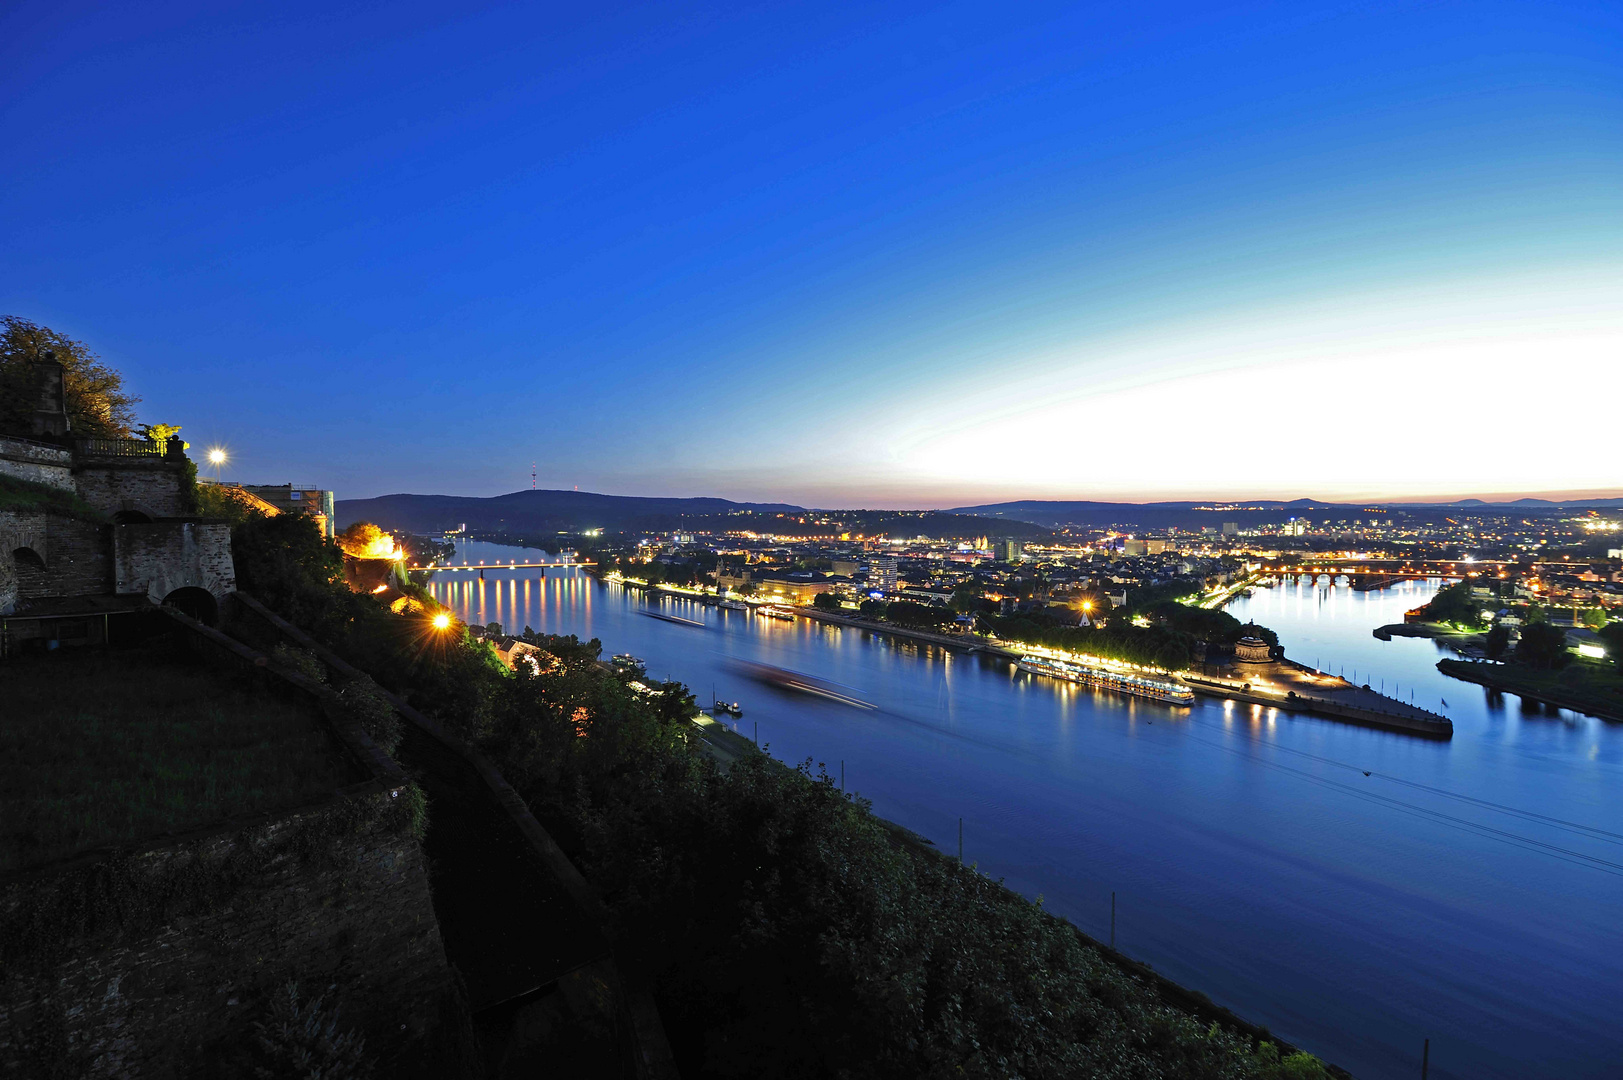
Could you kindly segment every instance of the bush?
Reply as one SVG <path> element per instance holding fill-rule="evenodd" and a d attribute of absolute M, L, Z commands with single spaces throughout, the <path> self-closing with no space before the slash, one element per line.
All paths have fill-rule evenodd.
<path fill-rule="evenodd" d="M 272 995 L 268 1017 L 254 1023 L 260 1057 L 254 1073 L 265 1080 L 362 1080 L 373 1075 L 373 1064 L 364 1054 L 364 1039 L 354 1031 L 339 1031 L 337 1007 L 329 1007 L 322 996 L 301 1005 L 298 984 L 290 981 Z"/>
<path fill-rule="evenodd" d="M 1467 629 L 1479 627 L 1481 620 L 1481 603 L 1471 595 L 1472 584 L 1468 581 L 1463 581 L 1440 589 L 1430 602 L 1421 609 L 1426 619 L 1435 622 L 1448 623 Z"/>
<path fill-rule="evenodd" d="M 356 718 L 367 733 L 386 754 L 393 755 L 404 735 L 400 717 L 379 686 L 369 677 L 363 675 L 344 686 L 338 694 L 346 709 Z"/>
<path fill-rule="evenodd" d="M 1541 622 L 1525 625 L 1522 629 L 1520 639 L 1516 647 L 1515 656 L 1519 662 L 1535 667 L 1547 669 L 1564 667 L 1571 658 L 1566 646 L 1566 631 L 1560 627 Z"/>
<path fill-rule="evenodd" d="M 313 652 L 285 644 L 277 644 L 271 653 L 271 660 L 282 668 L 292 671 L 318 684 L 326 681 L 326 668 Z"/>

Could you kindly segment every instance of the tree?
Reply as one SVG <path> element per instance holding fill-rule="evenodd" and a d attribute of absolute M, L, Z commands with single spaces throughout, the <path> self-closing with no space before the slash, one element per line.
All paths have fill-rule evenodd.
<path fill-rule="evenodd" d="M 1614 663 L 1623 666 L 1623 620 L 1619 620 L 1602 627 L 1597 632 L 1606 645 L 1608 653 Z"/>
<path fill-rule="evenodd" d="M 85 437 L 129 437 L 135 424 L 134 406 L 141 400 L 125 390 L 122 374 L 108 366 L 83 343 L 14 315 L 0 317 L 0 429 L 27 431 L 39 398 L 36 365 L 50 351 L 63 368 L 66 407 L 73 434 Z"/>
<path fill-rule="evenodd" d="M 1427 619 L 1441 623 L 1450 623 L 1463 628 L 1473 628 L 1480 625 L 1480 606 L 1472 596 L 1472 585 L 1467 581 L 1463 581 L 1440 589 L 1430 602 L 1422 609 Z"/>
<path fill-rule="evenodd" d="M 361 555 L 373 548 L 387 536 L 381 528 L 370 522 L 356 521 L 338 534 L 337 541 L 342 549 L 352 554 Z"/>
<path fill-rule="evenodd" d="M 863 601 L 859 607 L 859 615 L 863 618 L 873 620 L 882 620 L 886 617 L 889 607 L 887 603 L 877 600 L 869 599 Z"/>
<path fill-rule="evenodd" d="M 1606 626 L 1609 618 L 1606 609 L 1599 607 L 1595 607 L 1585 610 L 1582 614 L 1582 624 L 1597 631 Z"/>
<path fill-rule="evenodd" d="M 813 600 L 813 606 L 819 610 L 831 612 L 837 612 L 841 606 L 838 598 L 831 593 L 818 593 Z"/>
<path fill-rule="evenodd" d="M 1485 650 L 1488 657 L 1494 660 L 1501 660 L 1509 648 L 1509 630 L 1507 626 L 1496 622 L 1489 631 L 1485 643 Z"/>
<path fill-rule="evenodd" d="M 1570 658 L 1566 645 L 1566 631 L 1560 627 L 1543 622 L 1524 625 L 1516 651 L 1517 660 L 1530 666 L 1541 668 L 1562 668 Z"/>

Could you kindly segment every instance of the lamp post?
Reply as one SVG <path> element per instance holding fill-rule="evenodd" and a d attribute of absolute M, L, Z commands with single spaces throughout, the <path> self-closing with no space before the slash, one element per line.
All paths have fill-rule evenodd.
<path fill-rule="evenodd" d="M 216 447 L 209 450 L 207 457 L 210 464 L 213 465 L 216 471 L 216 481 L 219 482 L 221 478 L 221 471 L 223 466 L 228 460 L 228 454 L 222 448 Z"/>

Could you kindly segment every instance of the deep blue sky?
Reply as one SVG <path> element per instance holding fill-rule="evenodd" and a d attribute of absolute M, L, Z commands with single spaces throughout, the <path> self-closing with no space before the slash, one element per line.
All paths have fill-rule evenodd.
<path fill-rule="evenodd" d="M 351 497 L 401 491 L 491 494 L 527 487 L 533 458 L 543 485 L 635 494 L 710 494 L 834 505 L 945 505 L 994 498 L 1262 494 L 1354 496 L 1623 489 L 1615 416 L 1623 372 L 1623 5 L 1543 3 L 716 6 L 306 4 L 202 6 L 11 4 L 0 18 L 0 122 L 8 153 L 0 195 L 0 308 L 84 339 L 128 374 L 148 420 L 181 423 L 195 444 L 226 443 L 240 480 L 318 482 Z"/>

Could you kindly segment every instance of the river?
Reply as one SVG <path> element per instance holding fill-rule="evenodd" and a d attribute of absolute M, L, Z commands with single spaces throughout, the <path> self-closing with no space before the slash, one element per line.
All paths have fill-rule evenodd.
<path fill-rule="evenodd" d="M 964 655 L 801 619 L 789 624 L 605 585 L 576 570 L 439 574 L 432 592 L 467 621 L 600 638 L 606 652 L 641 656 L 653 677 L 671 677 L 744 706 L 737 728 L 783 760 L 822 762 L 885 815 L 955 852 L 961 817 L 965 860 L 1107 940 L 1114 892 L 1117 947 L 1367 1080 L 1418 1076 L 1422 1040 L 1430 1038 L 1434 1078 L 1617 1077 L 1622 1063 L 1623 920 L 1623 726 L 1523 703 L 1438 674 L 1439 645 L 1424 639 L 1375 640 L 1369 631 L 1425 600 L 1440 584 L 1411 582 L 1373 593 L 1296 584 L 1258 591 L 1229 610 L 1275 629 L 1291 658 L 1338 671 L 1453 717 L 1456 735 L 1445 742 L 1207 699 L 1182 710 L 1017 674 L 1006 660 Z M 877 706 L 872 712 L 779 690 L 741 676 L 734 660 L 762 662 L 818 676 Z M 540 553 L 468 542 L 454 561 L 525 560 Z M 646 617 L 651 609 L 704 623 L 699 628 Z"/>

